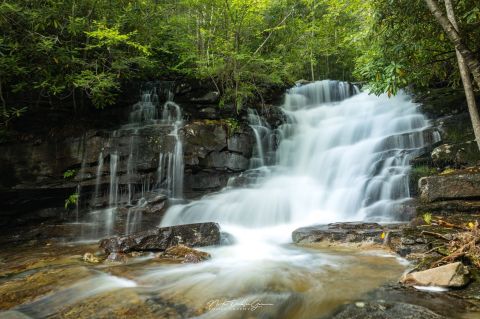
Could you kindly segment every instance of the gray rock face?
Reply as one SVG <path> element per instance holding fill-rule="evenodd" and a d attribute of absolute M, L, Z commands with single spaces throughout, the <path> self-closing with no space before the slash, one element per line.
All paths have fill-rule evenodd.
<path fill-rule="evenodd" d="M 195 224 L 190 224 L 159 228 L 154 229 L 126 236 L 108 238 L 100 241 L 100 247 L 104 249 L 107 253 L 123 253 L 135 251 L 165 251 L 167 248 L 181 244 L 192 247 L 208 246 L 220 244 L 220 226 L 216 223 L 199 223 Z"/>
<path fill-rule="evenodd" d="M 227 139 L 227 146 L 229 151 L 238 153 L 243 156 L 249 159 L 252 155 L 252 151 L 254 142 L 251 135 L 246 133 L 236 133 Z"/>
<path fill-rule="evenodd" d="M 354 304 L 350 304 L 346 306 L 331 318 L 336 319 L 390 319 L 397 318 L 420 319 L 446 319 L 446 317 L 437 314 L 427 308 L 416 305 L 397 302 L 384 302 L 371 301 L 367 302 L 358 302 Z"/>
<path fill-rule="evenodd" d="M 206 161 L 207 167 L 218 169 L 225 169 L 233 171 L 242 171 L 247 169 L 249 165 L 249 160 L 241 155 L 235 153 L 227 152 L 213 152 L 208 155 Z"/>
<path fill-rule="evenodd" d="M 381 234 L 387 231 L 384 227 L 376 223 L 369 223 L 354 222 L 350 223 L 338 223 L 299 228 L 292 233 L 292 238 L 294 243 L 306 243 L 327 242 L 350 243 L 370 242 L 373 243 L 383 243 L 385 238 Z M 397 230 L 390 230 L 387 232 L 391 233 L 400 232 Z"/>
<path fill-rule="evenodd" d="M 469 283 L 468 270 L 460 261 L 442 266 L 422 271 L 405 274 L 400 280 L 401 283 L 408 286 L 418 285 L 419 286 L 435 286 L 449 288 L 459 288 L 464 286 Z"/>
<path fill-rule="evenodd" d="M 457 174 L 425 177 L 420 179 L 419 182 L 420 197 L 423 202 L 432 202 L 446 200 L 457 200 L 472 199 L 470 200 L 480 199 L 480 174 L 474 174 L 471 173 L 467 174 Z"/>

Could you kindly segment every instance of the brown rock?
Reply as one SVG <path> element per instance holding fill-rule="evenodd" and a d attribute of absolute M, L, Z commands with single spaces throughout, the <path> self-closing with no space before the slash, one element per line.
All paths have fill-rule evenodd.
<path fill-rule="evenodd" d="M 419 181 L 420 198 L 425 202 L 431 202 L 445 200 L 452 200 L 475 199 L 480 198 L 480 174 L 453 174 L 449 175 L 443 175 L 423 177 Z"/>
<path fill-rule="evenodd" d="M 458 262 L 422 271 L 410 273 L 403 276 L 400 280 L 401 283 L 408 286 L 416 285 L 421 286 L 435 286 L 449 288 L 457 288 L 465 286 L 469 281 L 468 270 L 461 262 Z"/>
<path fill-rule="evenodd" d="M 178 245 L 176 246 L 170 247 L 163 253 L 158 256 L 158 257 L 171 259 L 180 260 L 184 263 L 197 263 L 211 258 L 210 254 L 202 251 L 196 250 L 187 246 L 183 245 Z"/>

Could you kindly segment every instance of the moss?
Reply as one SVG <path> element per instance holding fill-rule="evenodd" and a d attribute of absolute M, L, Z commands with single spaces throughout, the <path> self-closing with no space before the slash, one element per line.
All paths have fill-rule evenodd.
<path fill-rule="evenodd" d="M 410 173 L 410 188 L 412 195 L 414 195 L 418 194 L 418 182 L 420 178 L 437 174 L 437 170 L 427 165 L 418 165 L 420 166 L 413 167 Z"/>

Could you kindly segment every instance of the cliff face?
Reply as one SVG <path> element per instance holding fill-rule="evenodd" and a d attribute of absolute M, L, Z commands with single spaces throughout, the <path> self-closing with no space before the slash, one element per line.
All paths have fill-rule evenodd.
<path fill-rule="evenodd" d="M 256 139 L 249 124 L 247 110 L 237 112 L 233 106 L 218 107 L 218 94 L 203 87 L 189 83 L 168 84 L 169 96 L 165 96 L 165 88 L 163 82 L 149 85 L 159 97 L 142 96 L 135 105 L 116 106 L 115 111 L 118 117 L 117 124 L 105 123 L 105 127 L 94 127 L 79 127 L 56 130 L 55 134 L 42 134 L 32 133 L 22 140 L 0 144 L 0 197 L 2 204 L 0 226 L 17 225 L 32 222 L 38 223 L 47 219 L 60 220 L 70 220 L 73 214 L 84 213 L 91 209 L 110 205 L 133 206 L 143 197 L 152 197 L 154 193 L 162 193 L 169 197 L 194 198 L 225 187 L 230 177 L 235 176 L 250 167 L 250 160 L 255 154 Z M 277 125 L 283 120 L 275 107 L 264 107 L 265 115 L 273 125 Z M 65 201 L 70 195 L 79 193 L 79 209 L 64 209 Z"/>

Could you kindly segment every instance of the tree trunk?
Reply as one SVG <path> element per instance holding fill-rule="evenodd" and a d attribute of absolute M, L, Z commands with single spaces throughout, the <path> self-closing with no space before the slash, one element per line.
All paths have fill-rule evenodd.
<path fill-rule="evenodd" d="M 428 7 L 438 22 L 441 26 L 448 37 L 453 43 L 456 49 L 461 54 L 474 78 L 476 83 L 480 88 L 480 63 L 479 61 L 472 52 L 465 44 L 458 31 L 452 24 L 449 20 L 443 13 L 440 9 L 438 4 L 436 0 L 425 0 Z"/>
<path fill-rule="evenodd" d="M 476 102 L 472 83 L 469 71 L 464 59 L 460 52 L 456 48 L 456 54 L 458 62 L 459 70 L 462 80 L 465 92 L 465 94 L 472 124 L 477 145 L 480 151 L 480 118 Z M 459 32 L 459 28 L 455 18 L 453 6 L 451 0 L 445 0 L 445 4 L 446 8 L 447 16 L 450 22 L 457 32 Z"/>

